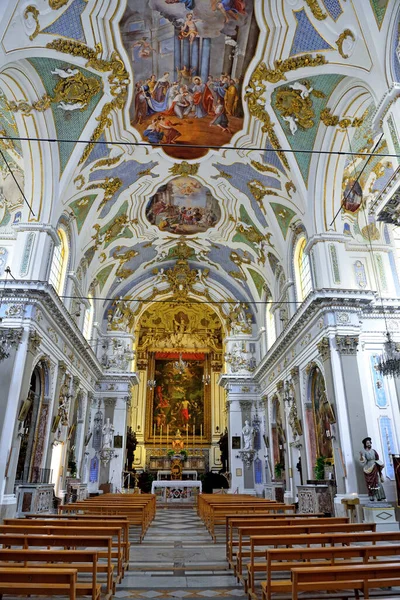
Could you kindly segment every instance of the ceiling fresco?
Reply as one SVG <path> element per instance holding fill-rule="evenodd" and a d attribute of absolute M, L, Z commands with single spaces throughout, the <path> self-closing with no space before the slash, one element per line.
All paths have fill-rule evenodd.
<path fill-rule="evenodd" d="M 229 142 L 233 135 L 242 129 L 243 119 L 242 88 L 244 76 L 257 44 L 258 31 L 254 14 L 253 0 L 129 0 L 121 24 L 122 38 L 133 70 L 134 98 L 131 108 L 132 125 L 139 131 L 146 142 L 153 144 L 177 145 L 177 147 L 164 147 L 166 153 L 177 158 L 190 159 L 204 155 L 208 150 L 190 147 L 194 144 L 219 147 Z"/>
<path fill-rule="evenodd" d="M 210 228 L 214 227 L 221 217 L 221 212 L 218 201 L 214 199 L 210 191 L 195 179 L 188 177 L 180 177 L 159 188 L 146 207 L 146 216 L 150 224 L 155 225 L 162 231 L 176 234 L 189 235 L 205 232 Z"/>
<path fill-rule="evenodd" d="M 330 164 L 318 155 L 319 149 L 362 152 L 372 148 L 382 132 L 376 117 L 379 106 L 378 86 L 388 88 L 380 63 L 375 66 L 364 38 L 371 33 L 351 3 L 338 0 L 107 0 L 67 0 L 63 2 L 6 0 L 8 18 L 0 21 L 0 36 L 5 55 L 0 70 L 0 133 L 10 137 L 58 138 L 56 142 L 1 140 L 1 147 L 35 208 L 35 217 L 27 212 L 0 162 L 2 192 L 7 201 L 0 200 L 0 232 L 9 235 L 13 224 L 35 221 L 56 227 L 62 218 L 71 230 L 73 242 L 71 270 L 78 272 L 82 296 L 94 289 L 100 299 L 98 321 L 107 322 L 108 310 L 116 310 L 117 298 L 126 298 L 124 322 L 132 324 L 155 300 L 196 300 L 210 304 L 226 324 L 235 301 L 245 303 L 253 321 L 263 326 L 263 299 L 285 293 L 282 281 L 291 282 L 292 244 L 300 230 L 309 237 L 324 231 L 350 189 L 355 175 L 365 167 L 359 184 L 333 227 L 361 242 L 375 232 L 367 216 L 368 207 L 398 166 L 394 160 L 368 161 L 361 157 L 332 157 Z M 394 27 L 396 1 L 369 0 L 363 4 L 364 18 L 383 48 L 390 39 L 391 65 L 390 82 L 400 73 Z M 382 149 L 389 141 L 387 134 L 379 141 Z M 332 180 L 331 199 L 324 183 Z"/>

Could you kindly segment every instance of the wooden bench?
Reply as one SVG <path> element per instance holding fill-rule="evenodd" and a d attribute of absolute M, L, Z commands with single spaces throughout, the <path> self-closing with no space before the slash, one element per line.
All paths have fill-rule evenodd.
<path fill-rule="evenodd" d="M 60 513 L 75 513 L 80 512 L 86 515 L 95 515 L 120 516 L 126 518 L 131 526 L 136 526 L 140 527 L 139 540 L 141 542 L 150 524 L 154 517 L 156 504 L 155 495 L 149 494 L 137 496 L 118 494 L 106 494 L 106 495 L 66 505 L 62 505 L 58 508 Z"/>
<path fill-rule="evenodd" d="M 112 563 L 112 537 L 100 536 L 94 536 L 82 538 L 77 536 L 61 535 L 52 535 L 47 536 L 31 534 L 0 534 L 0 545 L 8 549 L 18 548 L 27 549 L 31 548 L 66 549 L 78 548 L 85 549 L 91 548 L 96 550 L 99 558 L 102 557 L 106 558 L 106 591 L 107 597 L 111 597 L 115 590 L 114 566 Z M 96 571 L 100 572 L 101 568 L 99 563 Z M 102 548 L 106 548 L 106 551 L 101 551 Z"/>
<path fill-rule="evenodd" d="M 121 536 L 122 528 L 108 524 L 106 528 L 99 525 L 90 527 L 82 524 L 82 528 L 75 525 L 72 527 L 69 525 L 67 531 L 65 525 L 59 524 L 53 525 L 49 522 L 42 526 L 37 526 L 31 521 L 24 523 L 21 519 L 20 524 L 14 525 L 0 525 L 0 535 L 17 534 L 29 534 L 47 536 L 62 536 L 66 534 L 71 537 L 74 536 L 84 539 L 88 536 L 105 536 L 116 537 L 117 541 L 111 545 L 118 550 L 113 550 L 111 554 L 112 559 L 116 559 L 117 569 L 117 582 L 121 581 L 124 575 L 123 560 L 124 555 L 123 553 Z M 105 553 L 99 550 L 99 557 L 105 557 Z"/>
<path fill-rule="evenodd" d="M 322 548 L 336 545 L 347 546 L 360 543 L 370 543 L 374 544 L 396 542 L 400 542 L 400 531 L 392 531 L 388 532 L 369 532 L 347 533 L 336 533 L 320 534 L 316 533 L 303 535 L 299 534 L 295 535 L 263 536 L 262 545 L 270 547 L 264 550 L 265 561 L 256 563 L 251 555 L 251 561 L 247 566 L 247 570 L 250 571 L 247 577 L 248 585 L 254 587 L 254 583 L 252 580 L 256 572 L 265 572 L 267 568 L 266 553 L 272 548 L 277 548 L 283 546 L 287 548 L 296 548 L 305 549 L 311 546 Z M 257 539 L 253 543 L 258 544 Z"/>
<path fill-rule="evenodd" d="M 364 564 L 362 565 L 357 565 L 357 569 L 350 565 L 323 567 L 298 567 L 292 569 L 292 600 L 297 600 L 299 593 L 307 591 L 348 589 L 357 590 L 362 590 L 365 598 L 369 598 L 369 590 L 373 588 L 383 588 L 396 586 L 400 585 L 400 564 Z"/>
<path fill-rule="evenodd" d="M 217 525 L 225 524 L 227 513 L 240 515 L 246 513 L 256 514 L 260 513 L 265 515 L 269 513 L 283 512 L 287 512 L 291 511 L 293 513 L 295 508 L 294 505 L 279 504 L 277 503 L 263 506 L 260 511 L 260 504 L 253 504 L 248 503 L 244 504 L 241 504 L 226 506 L 221 505 L 217 506 L 212 506 L 208 517 L 205 524 L 213 539 L 214 543 L 216 543 L 216 534 L 215 530 Z"/>
<path fill-rule="evenodd" d="M 353 523 L 314 524 L 310 525 L 303 523 L 300 525 L 293 525 L 285 529 L 281 527 L 267 527 L 261 526 L 257 528 L 252 528 L 244 527 L 239 528 L 239 542 L 234 571 L 238 581 L 243 581 L 243 559 L 250 557 L 250 563 L 254 564 L 255 557 L 265 557 L 265 549 L 256 550 L 257 545 L 259 548 L 267 546 L 262 539 L 272 536 L 280 536 L 290 531 L 290 535 L 309 534 L 324 534 L 340 532 L 376 532 L 376 523 Z M 249 551 L 244 550 L 245 547 L 250 547 Z"/>
<path fill-rule="evenodd" d="M 379 558 L 390 558 L 391 563 L 394 556 L 400 557 L 400 546 L 392 544 L 381 546 L 355 546 L 320 548 L 307 548 L 273 549 L 267 550 L 267 565 L 266 569 L 267 579 L 261 583 L 262 594 L 263 600 L 271 600 L 272 593 L 290 593 L 292 588 L 292 579 L 273 579 L 273 573 L 290 572 L 292 568 L 303 567 L 333 566 L 340 563 L 340 565 L 351 564 L 358 569 L 358 565 L 368 563 Z M 254 587 L 248 591 L 250 598 L 256 598 Z"/>
<path fill-rule="evenodd" d="M 70 600 L 76 600 L 76 585 L 77 571 L 74 569 L 55 569 L 35 568 L 33 569 L 24 567 L 20 568 L 2 567 L 0 570 L 0 599 L 3 594 L 14 596 L 21 595 L 25 596 L 32 595 L 61 596 L 69 596 Z"/>
<path fill-rule="evenodd" d="M 228 524 L 226 551 L 228 561 L 230 566 L 233 566 L 234 552 L 235 548 L 239 546 L 239 528 L 255 528 L 253 535 L 257 534 L 260 527 L 272 526 L 289 527 L 293 525 L 301 525 L 305 524 L 309 525 L 340 524 L 348 523 L 349 519 L 346 517 L 316 517 L 300 518 L 296 515 L 277 515 L 264 514 L 256 516 L 258 518 L 244 519 L 236 516 L 229 519 Z"/>
<path fill-rule="evenodd" d="M 227 558 L 228 556 L 228 544 L 231 539 L 230 530 L 230 525 L 233 520 L 241 520 L 245 526 L 247 522 L 253 523 L 257 523 L 260 518 L 266 518 L 272 520 L 281 519 L 295 519 L 326 518 L 324 513 L 306 513 L 292 514 L 263 512 L 255 514 L 248 513 L 246 514 L 230 514 L 225 516 L 226 522 L 226 532 Z"/>
<path fill-rule="evenodd" d="M 76 596 L 92 596 L 92 600 L 100 600 L 101 586 L 97 582 L 97 563 L 98 559 L 97 552 L 86 550 L 38 550 L 24 549 L 20 550 L 0 549 L 0 568 L 12 568 L 22 566 L 25 568 L 58 569 L 64 568 L 76 570 L 78 574 L 91 572 L 91 581 L 80 582 L 79 579 L 76 584 Z M 20 566 L 13 563 L 22 563 Z M 31 563 L 40 563 L 34 565 Z"/>
<path fill-rule="evenodd" d="M 81 527 L 98 528 L 99 520 L 97 519 L 91 519 L 86 516 L 84 521 L 80 520 L 78 514 L 75 519 L 73 518 L 60 518 L 55 514 L 52 519 L 45 519 L 37 518 L 33 520 L 31 519 L 25 524 L 43 527 L 56 525 L 58 527 L 67 527 L 69 531 L 71 527 Z M 124 553 L 124 568 L 128 570 L 129 564 L 129 552 L 130 548 L 129 535 L 129 522 L 118 518 L 110 520 L 105 517 L 102 517 L 101 524 L 102 526 L 111 527 L 120 527 L 122 530 L 122 538 L 121 543 Z M 24 524 L 25 519 L 4 519 L 4 525 L 15 525 L 19 526 Z"/>

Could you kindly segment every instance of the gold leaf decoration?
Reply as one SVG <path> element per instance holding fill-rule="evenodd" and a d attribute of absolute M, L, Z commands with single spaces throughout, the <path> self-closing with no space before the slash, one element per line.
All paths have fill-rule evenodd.
<path fill-rule="evenodd" d="M 107 158 L 101 159 L 98 161 L 91 167 L 90 172 L 91 172 L 100 168 L 104 166 L 110 166 L 115 165 L 119 161 L 122 156 L 122 154 L 112 158 Z"/>
<path fill-rule="evenodd" d="M 279 176 L 279 173 L 277 169 L 273 167 L 266 165 L 254 160 L 251 160 L 250 162 L 252 166 L 256 169 L 261 172 L 270 172 L 278 176 Z"/>
<path fill-rule="evenodd" d="M 110 86 L 110 92 L 114 99 L 104 105 L 100 114 L 96 119 L 99 123 L 91 136 L 89 144 L 86 147 L 78 164 L 85 162 L 93 149 L 95 143 L 100 137 L 106 128 L 110 126 L 112 122 L 110 115 L 113 110 L 118 110 L 123 108 L 126 101 L 129 81 L 130 83 L 129 75 L 121 58 L 117 51 L 113 51 L 109 60 L 102 59 L 100 56 L 103 50 L 102 46 L 99 42 L 94 49 L 87 46 L 81 42 L 59 38 L 48 43 L 46 47 L 62 53 L 85 58 L 87 61 L 85 66 L 101 72 L 111 72 L 108 78 Z"/>
<path fill-rule="evenodd" d="M 84 179 L 83 175 L 78 175 L 73 181 L 76 186 L 77 190 L 81 190 L 85 184 L 85 177 Z"/>
<path fill-rule="evenodd" d="M 296 187 L 292 181 L 290 181 L 285 183 L 285 188 L 287 193 L 290 198 L 292 198 L 291 191 L 296 192 Z"/>
<path fill-rule="evenodd" d="M 49 0 L 49 5 L 51 9 L 56 10 L 60 9 L 68 3 L 68 0 Z"/>
<path fill-rule="evenodd" d="M 250 191 L 255 199 L 259 205 L 263 213 L 266 214 L 266 212 L 262 201 L 264 197 L 268 195 L 271 196 L 278 196 L 278 193 L 265 187 L 259 180 L 254 180 L 247 183 Z"/>
<path fill-rule="evenodd" d="M 353 32 L 349 29 L 345 29 L 339 36 L 335 43 L 337 45 L 339 54 L 345 59 L 349 58 L 349 55 L 344 53 L 343 48 L 343 43 L 347 37 L 350 37 L 354 42 L 355 40 L 355 36 Z"/>
<path fill-rule="evenodd" d="M 181 163 L 177 163 L 172 166 L 169 170 L 170 173 L 174 175 L 188 176 L 189 175 L 197 175 L 199 167 L 199 163 L 190 164 L 186 161 L 182 161 Z"/>
<path fill-rule="evenodd" d="M 320 120 L 327 126 L 339 126 L 343 131 L 349 127 L 353 127 L 358 128 L 363 124 L 366 114 L 365 112 L 361 118 L 340 117 L 331 113 L 331 108 L 327 107 L 322 110 L 320 116 Z"/>
<path fill-rule="evenodd" d="M 283 165 L 289 170 L 289 164 L 285 155 L 281 150 L 280 144 L 274 130 L 274 125 L 271 121 L 270 116 L 265 107 L 265 101 L 263 97 L 266 91 L 266 87 L 265 82 L 276 83 L 282 80 L 286 80 L 285 73 L 291 71 L 301 68 L 322 66 L 328 62 L 323 54 L 318 54 L 314 57 L 311 53 L 302 56 L 281 60 L 274 61 L 274 69 L 269 69 L 263 61 L 259 63 L 253 73 L 246 89 L 245 97 L 251 114 L 263 123 L 262 131 L 268 135 L 271 145 L 275 149 Z"/>
<path fill-rule="evenodd" d="M 12 112 L 21 112 L 21 114 L 25 116 L 29 116 L 34 109 L 39 112 L 43 112 L 49 108 L 53 99 L 48 94 L 44 94 L 41 98 L 31 103 L 24 101 L 7 101 L 6 104 L 8 109 Z"/>
<path fill-rule="evenodd" d="M 102 208 L 107 201 L 111 199 L 114 194 L 119 190 L 122 185 L 122 181 L 119 177 L 112 178 L 106 177 L 105 182 L 95 182 L 88 186 L 85 190 L 91 190 L 100 188 L 104 190 L 104 196 L 98 208 L 98 209 Z"/>
<path fill-rule="evenodd" d="M 24 14 L 24 18 L 28 20 L 30 14 L 34 20 L 36 25 L 34 32 L 28 37 L 31 41 L 39 34 L 40 30 L 40 26 L 38 16 L 39 18 L 39 11 L 36 6 L 30 5 L 25 9 Z"/>
<path fill-rule="evenodd" d="M 327 14 L 323 12 L 320 6 L 319 5 L 317 0 L 305 0 L 306 3 L 310 9 L 314 17 L 318 20 L 323 20 L 327 18 Z"/>

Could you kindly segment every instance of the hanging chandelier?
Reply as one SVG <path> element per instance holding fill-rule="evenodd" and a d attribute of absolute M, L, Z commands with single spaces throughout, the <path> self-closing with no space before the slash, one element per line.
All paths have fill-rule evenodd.
<path fill-rule="evenodd" d="M 386 340 L 384 343 L 384 347 L 383 354 L 379 358 L 376 367 L 377 371 L 382 375 L 385 376 L 400 377 L 400 353 L 397 349 L 396 343 L 391 339 L 391 335 L 389 331 L 386 331 Z"/>
<path fill-rule="evenodd" d="M 182 353 L 180 353 L 179 356 L 179 360 L 174 362 L 173 366 L 175 370 L 177 370 L 181 376 L 183 374 L 187 367 L 187 362 L 183 361 L 182 358 Z"/>
<path fill-rule="evenodd" d="M 202 379 L 202 383 L 203 381 L 204 385 L 209 385 L 211 380 L 211 378 L 210 374 L 206 373 L 207 374 L 203 374 Z"/>

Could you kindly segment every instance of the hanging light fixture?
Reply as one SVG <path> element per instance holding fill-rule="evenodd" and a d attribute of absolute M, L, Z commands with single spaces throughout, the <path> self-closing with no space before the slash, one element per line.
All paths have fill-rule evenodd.
<path fill-rule="evenodd" d="M 150 379 L 147 381 L 147 385 L 150 389 L 154 389 L 156 386 L 156 380 L 154 379 Z"/>
<path fill-rule="evenodd" d="M 183 374 L 187 367 L 187 362 L 183 361 L 182 358 L 182 354 L 180 351 L 179 356 L 179 360 L 174 362 L 173 366 L 175 370 L 177 370 L 181 376 Z"/>
<path fill-rule="evenodd" d="M 204 385 L 209 385 L 211 380 L 211 378 L 210 374 L 206 371 L 207 372 L 202 375 L 202 381 Z"/>
<path fill-rule="evenodd" d="M 385 334 L 386 340 L 384 344 L 383 354 L 379 358 L 376 366 L 376 370 L 383 376 L 400 377 L 400 352 L 398 351 L 396 343 L 392 340 L 390 332 L 387 329 Z"/>

